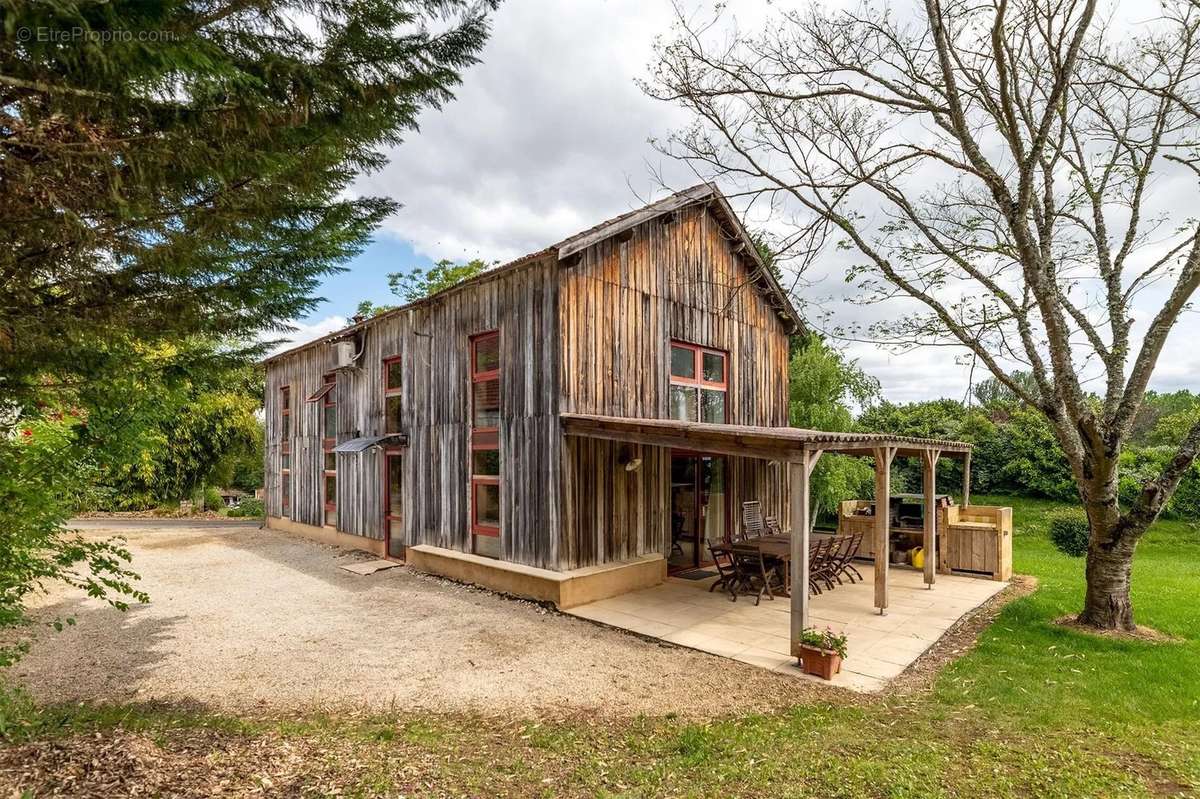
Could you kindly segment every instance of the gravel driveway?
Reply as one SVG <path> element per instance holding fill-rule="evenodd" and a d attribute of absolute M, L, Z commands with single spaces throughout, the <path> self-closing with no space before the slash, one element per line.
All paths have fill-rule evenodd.
<path fill-rule="evenodd" d="M 90 535 L 125 534 L 151 602 L 123 614 L 65 591 L 41 598 L 40 614 L 75 614 L 79 623 L 61 633 L 44 632 L 13 671 L 37 699 L 45 701 L 194 701 L 219 711 L 272 713 L 315 708 L 381 710 L 396 709 L 532 716 L 666 714 L 699 717 L 773 708 L 811 697 L 823 688 L 733 661 L 646 640 L 516 600 L 398 568 L 363 577 L 339 569 L 338 564 L 364 557 L 244 523 L 141 520 L 89 520 L 78 523 Z"/>

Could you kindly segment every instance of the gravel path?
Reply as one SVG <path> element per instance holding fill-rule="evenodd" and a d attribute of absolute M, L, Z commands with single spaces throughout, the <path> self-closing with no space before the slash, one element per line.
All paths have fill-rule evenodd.
<path fill-rule="evenodd" d="M 192 701 L 218 711 L 280 713 L 317 708 L 377 710 L 397 709 L 527 716 L 675 714 L 696 717 L 769 709 L 827 693 L 823 688 L 733 661 L 638 638 L 524 602 L 397 568 L 363 578 L 339 569 L 337 564 L 364 557 L 244 524 L 89 520 L 81 525 L 89 535 L 125 534 L 151 602 L 123 614 L 64 591 L 42 598 L 39 612 L 47 617 L 75 613 L 79 623 L 61 633 L 44 632 L 13 671 L 40 701 Z"/>

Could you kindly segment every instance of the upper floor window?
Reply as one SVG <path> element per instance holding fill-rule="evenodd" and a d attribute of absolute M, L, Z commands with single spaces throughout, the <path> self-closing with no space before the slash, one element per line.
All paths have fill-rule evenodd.
<path fill-rule="evenodd" d="M 498 429 L 500 418 L 500 339 L 498 331 L 473 337 L 471 341 L 472 371 L 472 426 L 476 429 Z"/>
<path fill-rule="evenodd" d="M 283 386 L 280 390 L 280 438 L 282 442 L 287 442 L 291 436 L 291 417 L 290 394 L 290 386 Z"/>
<path fill-rule="evenodd" d="M 671 418 L 687 421 L 713 423 L 723 423 L 727 421 L 726 400 L 728 382 L 727 353 L 683 342 L 672 341 L 670 345 L 670 369 L 669 410 Z"/>
<path fill-rule="evenodd" d="M 321 424 L 322 436 L 327 442 L 335 439 L 337 432 L 337 417 L 336 398 L 334 390 L 336 383 L 336 375 L 331 373 L 324 376 L 322 388 L 314 395 L 314 399 L 320 399 L 322 406 Z"/>
<path fill-rule="evenodd" d="M 389 434 L 401 432 L 402 412 L 402 401 L 401 396 L 402 378 L 401 360 L 399 356 L 385 359 L 383 363 L 384 381 L 384 401 L 385 425 L 384 432 Z"/>

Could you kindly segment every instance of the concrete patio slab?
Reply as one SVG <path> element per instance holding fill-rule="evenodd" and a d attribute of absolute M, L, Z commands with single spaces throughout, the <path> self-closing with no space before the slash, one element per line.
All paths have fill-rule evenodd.
<path fill-rule="evenodd" d="M 1004 589 L 1008 583 L 940 574 L 933 588 L 928 590 L 919 571 L 895 567 L 890 573 L 890 606 L 886 616 L 879 616 L 873 607 L 873 586 L 869 581 L 839 586 L 810 600 L 810 621 L 813 626 L 831 628 L 847 635 L 849 654 L 832 684 L 858 691 L 879 691 L 937 641 L 957 620 Z M 569 609 L 566 613 L 661 640 L 804 679 L 817 680 L 803 673 L 790 653 L 790 603 L 786 598 L 766 599 L 755 606 L 752 598 L 740 597 L 735 603 L 728 594 L 708 591 L 713 582 L 671 578 L 660 585 Z"/>

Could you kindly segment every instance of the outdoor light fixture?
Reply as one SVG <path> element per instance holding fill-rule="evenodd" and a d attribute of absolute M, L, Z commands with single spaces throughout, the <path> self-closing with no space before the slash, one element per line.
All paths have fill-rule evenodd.
<path fill-rule="evenodd" d="M 634 456 L 632 448 L 623 446 L 618 457 L 618 464 L 624 466 L 625 470 L 629 472 L 633 472 L 640 468 L 642 462 L 642 458 Z"/>

